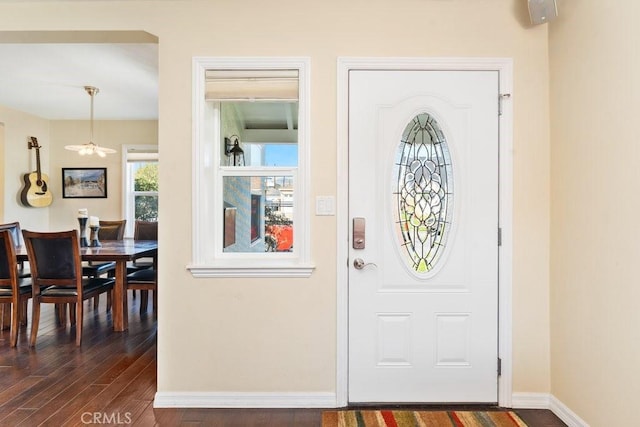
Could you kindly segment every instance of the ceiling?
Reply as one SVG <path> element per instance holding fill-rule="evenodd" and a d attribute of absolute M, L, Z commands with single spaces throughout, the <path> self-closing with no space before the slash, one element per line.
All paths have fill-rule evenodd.
<path fill-rule="evenodd" d="M 93 86 L 99 89 L 94 99 L 94 120 L 158 120 L 158 45 L 154 43 L 0 43 L 0 105 L 49 120 L 89 120 L 91 99 L 84 87 Z M 234 103 L 245 128 L 259 132 L 278 129 L 297 129 L 297 104 L 251 103 Z"/>
<path fill-rule="evenodd" d="M 150 43 L 87 44 L 81 43 L 0 43 L 0 56 L 2 63 L 0 70 L 0 105 L 51 120 L 88 120 L 90 115 L 90 98 L 83 86 L 94 86 L 100 89 L 94 100 L 94 119 L 99 120 L 154 120 L 158 118 L 158 45 Z"/>

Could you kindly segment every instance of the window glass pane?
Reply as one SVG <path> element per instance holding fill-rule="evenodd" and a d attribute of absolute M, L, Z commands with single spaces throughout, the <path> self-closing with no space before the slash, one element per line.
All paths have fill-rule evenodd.
<path fill-rule="evenodd" d="M 289 252 L 293 250 L 293 228 L 294 184 L 292 176 L 227 176 L 223 178 L 224 222 L 223 227 L 223 252 Z"/>
<path fill-rule="evenodd" d="M 139 220 L 150 221 L 158 221 L 158 195 L 134 195 L 135 215 L 135 219 Z"/>
<path fill-rule="evenodd" d="M 158 163 L 154 162 L 136 162 L 132 164 L 134 176 L 134 191 L 158 191 Z"/>
<path fill-rule="evenodd" d="M 265 152 L 264 159 L 264 166 L 297 166 L 298 162 L 298 149 L 297 144 L 266 144 L 264 148 Z"/>
<path fill-rule="evenodd" d="M 298 166 L 298 101 L 259 102 L 239 101 L 225 101 L 220 103 L 220 136 L 222 156 L 220 162 L 221 166 Z"/>
<path fill-rule="evenodd" d="M 133 189 L 134 211 L 134 220 L 158 221 L 158 162 L 140 161 L 138 162 L 132 162 L 128 165 L 130 166 L 133 179 L 132 185 Z"/>

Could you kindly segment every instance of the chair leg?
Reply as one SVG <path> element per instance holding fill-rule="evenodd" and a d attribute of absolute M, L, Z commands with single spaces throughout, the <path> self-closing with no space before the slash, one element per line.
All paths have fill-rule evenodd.
<path fill-rule="evenodd" d="M 153 292 L 153 311 L 157 313 L 157 296 L 158 292 L 157 289 L 155 289 L 151 292 Z"/>
<path fill-rule="evenodd" d="M 20 325 L 25 326 L 27 325 L 28 309 L 28 298 L 23 298 L 21 306 L 20 319 L 21 319 L 20 324 Z"/>
<path fill-rule="evenodd" d="M 147 311 L 148 299 L 148 291 L 146 290 L 140 290 L 140 314 L 144 313 Z"/>
<path fill-rule="evenodd" d="M 30 347 L 34 347 L 36 343 L 37 334 L 38 330 L 40 314 L 40 303 L 38 297 L 33 298 L 32 305 L 33 303 L 32 310 L 32 322 L 30 340 Z"/>
<path fill-rule="evenodd" d="M 76 318 L 76 305 L 82 305 L 82 301 L 78 304 L 74 303 L 70 303 L 69 306 L 69 310 L 70 324 L 71 326 L 76 325 L 77 321 L 76 323 L 77 316 Z"/>
<path fill-rule="evenodd" d="M 71 304 L 76 306 L 76 311 L 74 316 L 75 316 L 77 320 L 76 325 L 76 347 L 81 345 L 83 325 L 83 304 L 81 300 L 78 304 Z"/>
<path fill-rule="evenodd" d="M 10 325 L 11 314 L 11 304 L 9 303 L 2 303 L 0 309 L 2 315 L 0 320 L 1 326 L 0 330 L 4 330 L 9 329 Z"/>
<path fill-rule="evenodd" d="M 20 323 L 20 318 L 22 305 L 18 299 L 13 305 L 11 325 L 10 338 L 10 347 L 16 347 L 17 343 L 17 339 L 18 331 Z"/>
<path fill-rule="evenodd" d="M 55 311 L 58 324 L 58 326 L 65 326 L 66 324 L 66 310 L 67 304 L 58 303 L 56 304 L 55 305 Z"/>
<path fill-rule="evenodd" d="M 107 305 L 106 310 L 108 313 L 111 309 L 112 305 L 112 298 L 113 290 L 109 291 L 107 291 Z M 126 292 L 125 295 L 126 297 Z"/>
<path fill-rule="evenodd" d="M 99 306 L 100 296 L 98 295 L 93 298 L 93 307 L 94 309 L 98 309 Z"/>

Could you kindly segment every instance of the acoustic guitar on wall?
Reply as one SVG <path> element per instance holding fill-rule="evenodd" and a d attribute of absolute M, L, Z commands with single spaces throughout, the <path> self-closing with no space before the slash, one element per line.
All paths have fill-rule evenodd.
<path fill-rule="evenodd" d="M 29 137 L 28 148 L 36 150 L 36 161 L 37 169 L 33 172 L 24 174 L 23 177 L 25 185 L 21 193 L 21 201 L 25 206 L 34 207 L 44 207 L 49 206 L 52 202 L 52 194 L 48 187 L 49 176 L 41 172 L 40 157 L 39 151 L 40 147 L 35 137 Z"/>

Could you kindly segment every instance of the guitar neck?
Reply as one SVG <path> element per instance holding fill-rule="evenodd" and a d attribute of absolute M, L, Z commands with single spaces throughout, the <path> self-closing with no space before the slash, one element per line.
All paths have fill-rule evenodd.
<path fill-rule="evenodd" d="M 36 137 L 30 137 L 29 145 L 29 149 L 35 148 L 36 152 L 36 165 L 37 181 L 37 185 L 42 186 L 43 184 L 42 179 L 41 166 L 39 150 L 40 146 L 39 145 Z"/>
<path fill-rule="evenodd" d="M 41 182 L 42 179 L 41 174 L 41 166 L 40 161 L 39 146 L 37 146 L 35 147 L 36 151 L 36 161 L 37 171 L 36 169 L 37 174 L 37 178 L 38 182 Z"/>

